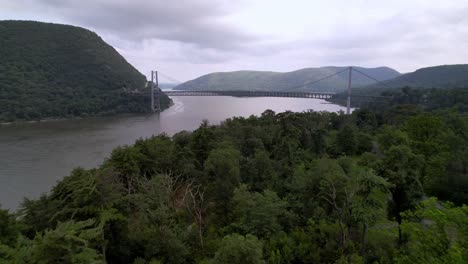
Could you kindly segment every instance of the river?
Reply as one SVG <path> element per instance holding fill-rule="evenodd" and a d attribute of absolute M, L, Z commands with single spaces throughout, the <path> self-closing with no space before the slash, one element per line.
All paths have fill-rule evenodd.
<path fill-rule="evenodd" d="M 204 118 L 214 125 L 229 117 L 258 115 L 267 109 L 271 109 L 276 112 L 282 112 L 288 110 L 301 112 L 311 109 L 317 111 L 341 111 L 346 109 L 338 105 L 328 104 L 324 100 L 299 98 L 241 98 L 215 96 L 211 97 L 172 97 L 175 105 L 159 114 L 91 118 L 5 125 L 0 125 L 0 207 L 16 210 L 24 197 L 37 198 L 41 193 L 48 192 L 55 183 L 68 174 L 75 167 L 93 168 L 99 165 L 108 156 L 112 149 L 119 145 L 132 144 L 136 139 L 162 133 L 166 133 L 170 135 L 182 130 L 195 130 Z"/>

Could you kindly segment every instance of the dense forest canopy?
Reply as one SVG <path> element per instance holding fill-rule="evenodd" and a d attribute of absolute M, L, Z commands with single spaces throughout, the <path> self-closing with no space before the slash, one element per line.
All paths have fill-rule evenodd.
<path fill-rule="evenodd" d="M 389 80 L 380 80 L 384 82 L 380 84 L 371 85 L 367 88 L 380 90 L 391 87 L 392 88 L 400 88 L 405 86 L 409 86 L 417 88 L 468 88 L 468 64 L 458 64 L 454 65 L 444 65 L 422 68 L 413 72 L 407 73 Z"/>
<path fill-rule="evenodd" d="M 26 199 L 17 213 L 0 210 L 0 263 L 278 263 L 468 263 L 468 116 L 458 111 L 441 107 L 429 111 L 414 104 L 385 105 L 379 112 L 357 110 L 351 115 L 324 112 L 276 113 L 268 110 L 258 117 L 228 119 L 218 126 L 205 122 L 194 132 L 182 131 L 171 137 L 164 135 L 138 140 L 135 144 L 116 148 L 102 166 L 88 170 L 77 168 L 55 186 L 51 192 L 33 200 Z"/>
<path fill-rule="evenodd" d="M 328 66 L 330 67 L 311 68 L 307 68 L 285 73 L 276 72 L 254 71 L 241 71 L 229 72 L 211 73 L 186 82 L 174 88 L 177 90 L 255 90 L 282 91 L 306 84 L 306 83 L 340 72 L 341 73 L 329 79 L 314 84 L 301 89 L 295 89 L 295 91 L 305 91 L 338 92 L 345 89 L 348 81 L 348 76 L 347 67 L 338 67 Z M 355 67 L 358 70 L 379 80 L 386 80 L 394 78 L 401 74 L 393 69 L 386 67 L 369 68 Z M 353 75 L 353 87 L 357 87 L 372 84 L 374 81 L 360 74 Z"/>
<path fill-rule="evenodd" d="M 363 89 L 356 89 L 352 91 L 351 105 L 355 107 L 368 109 L 375 112 L 383 112 L 392 106 L 403 105 L 415 105 L 424 110 L 431 111 L 443 108 L 450 108 L 462 112 L 468 112 L 468 88 L 421 88 L 414 88 L 407 86 L 400 88 L 388 88 L 378 91 L 369 88 Z M 326 100 L 342 105 L 346 105 L 347 95 L 346 93 L 339 93 L 332 98 Z"/>
<path fill-rule="evenodd" d="M 132 66 L 112 47 L 106 43 L 95 33 L 85 29 L 73 26 L 27 21 L 0 21 L 0 122 L 6 122 L 26 120 L 36 120 L 48 118 L 58 118 L 132 112 L 149 112 L 149 90 L 145 89 L 147 79 Z M 169 99 L 163 95 L 162 103 L 165 108 L 170 104 Z"/>
<path fill-rule="evenodd" d="M 416 72 L 407 73 L 393 79 L 362 87 L 357 87 L 352 89 L 352 105 L 356 107 L 365 107 L 377 111 L 384 109 L 389 105 L 400 104 L 415 104 L 425 109 L 429 110 L 444 107 L 455 107 L 462 111 L 468 110 L 468 64 L 460 64 L 458 65 L 446 65 L 424 68 L 414 71 Z M 330 101 L 344 105 L 346 104 L 347 91 L 343 91 L 336 94 Z M 381 96 L 380 100 L 374 97 Z"/>

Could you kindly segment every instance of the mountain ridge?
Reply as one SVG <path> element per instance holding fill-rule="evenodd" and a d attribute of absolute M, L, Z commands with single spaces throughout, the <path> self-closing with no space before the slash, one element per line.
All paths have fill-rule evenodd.
<path fill-rule="evenodd" d="M 339 66 L 326 66 L 322 67 L 310 67 L 288 72 L 258 71 L 243 70 L 228 72 L 216 72 L 207 74 L 181 84 L 174 88 L 176 90 L 262 90 L 279 91 L 303 85 L 315 80 L 343 71 L 343 72 L 320 83 L 303 89 L 297 89 L 297 91 L 303 90 L 314 91 L 330 91 L 330 89 L 336 92 L 345 89 L 347 84 L 348 76 L 346 69 L 349 67 Z M 395 70 L 385 66 L 370 68 L 352 66 L 378 79 L 385 80 L 399 76 L 401 74 Z M 353 77 L 353 87 L 367 85 L 374 82 L 360 74 Z"/>
<path fill-rule="evenodd" d="M 383 82 L 384 84 L 395 88 L 403 86 L 413 86 L 419 88 L 426 88 L 463 87 L 468 87 L 468 64 L 455 64 L 449 65 L 441 65 L 426 67 L 418 69 L 413 72 L 406 73 L 393 79 L 388 80 Z"/>

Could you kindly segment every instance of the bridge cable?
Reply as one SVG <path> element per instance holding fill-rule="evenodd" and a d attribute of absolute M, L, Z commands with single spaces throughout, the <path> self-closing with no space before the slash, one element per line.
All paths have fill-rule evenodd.
<path fill-rule="evenodd" d="M 158 74 L 162 75 L 162 76 L 171 81 L 179 84 L 180 84 L 184 83 L 174 78 L 163 73 L 159 71 L 158 70 Z"/>
<path fill-rule="evenodd" d="M 297 89 L 314 84 L 319 82 L 333 77 L 344 72 L 350 70 L 347 68 L 340 71 L 336 72 L 332 74 L 303 84 L 283 90 L 283 91 L 287 91 Z M 171 80 L 169 81 L 174 81 L 180 84 L 187 86 L 196 90 L 198 90 L 198 88 L 191 85 L 187 84 L 187 82 L 182 82 L 170 76 L 159 71 L 157 72 L 167 79 Z"/>
<path fill-rule="evenodd" d="M 308 82 L 304 84 L 290 88 L 289 88 L 282 91 L 287 91 L 296 89 L 304 87 L 321 81 L 328 79 L 337 75 L 344 72 L 349 70 L 347 67 L 346 69 L 336 72 L 335 73 L 321 78 L 310 82 Z"/>
<path fill-rule="evenodd" d="M 372 77 L 373 76 L 368 75 L 361 71 L 354 68 L 352 68 L 352 70 L 357 72 L 366 77 L 376 82 L 377 83 L 381 84 L 389 88 L 394 88 L 390 86 L 384 83 L 384 82 Z M 369 84 L 372 85 L 374 84 Z"/>
<path fill-rule="evenodd" d="M 399 79 L 397 80 L 392 79 L 384 81 L 380 81 L 354 68 L 353 69 L 353 70 L 375 81 L 387 87 L 392 89 L 398 87 L 393 87 L 385 83 L 385 82 L 390 81 L 402 83 L 404 84 L 405 82 L 407 85 L 407 86 L 411 87 L 412 84 L 414 84 L 416 88 L 421 85 L 414 81 L 406 80 Z M 404 77 L 406 75 L 404 74 L 396 78 Z M 374 84 L 369 84 L 372 85 Z"/>

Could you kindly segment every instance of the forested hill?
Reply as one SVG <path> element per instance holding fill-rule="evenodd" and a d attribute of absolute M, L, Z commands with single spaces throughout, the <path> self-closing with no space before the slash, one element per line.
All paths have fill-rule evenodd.
<path fill-rule="evenodd" d="M 242 71 L 213 73 L 205 75 L 177 86 L 175 90 L 263 90 L 278 91 L 290 89 L 344 70 L 348 67 L 339 67 L 329 66 L 331 67 L 308 68 L 286 73 L 258 71 Z M 325 91 L 336 92 L 344 90 L 347 84 L 348 78 L 348 72 L 346 71 L 338 75 L 329 79 L 317 83 L 302 89 L 308 91 Z M 354 67 L 359 70 L 379 80 L 386 80 L 394 78 L 401 74 L 396 71 L 388 67 L 368 68 Z M 353 87 L 373 84 L 374 81 L 356 73 L 353 77 Z M 300 91 L 301 89 L 295 89 L 295 91 Z"/>
<path fill-rule="evenodd" d="M 146 78 L 131 65 L 112 47 L 106 43 L 95 33 L 85 29 L 74 26 L 26 21 L 0 21 L 0 122 L 11 121 L 69 117 L 130 112 L 144 112 L 149 110 L 145 101 L 150 99 L 135 95 L 135 91 L 142 91 L 146 84 Z M 169 100 L 165 97 L 164 104 L 168 104 Z"/>
<path fill-rule="evenodd" d="M 400 88 L 406 86 L 417 88 L 468 88 L 468 64 L 460 64 L 456 65 L 445 65 L 423 68 L 417 70 L 413 72 L 404 74 L 393 79 L 385 81 L 382 85 L 370 85 L 368 88 L 374 89 L 379 88 Z"/>

